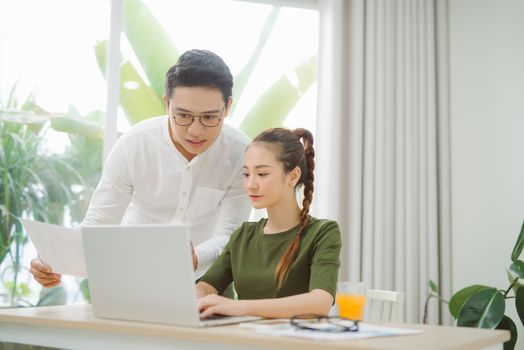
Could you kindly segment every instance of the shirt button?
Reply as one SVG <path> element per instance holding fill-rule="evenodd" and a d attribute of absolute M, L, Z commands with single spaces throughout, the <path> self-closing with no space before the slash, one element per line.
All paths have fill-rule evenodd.
<path fill-rule="evenodd" d="M 179 211 L 183 211 L 185 209 L 183 208 L 179 208 Z"/>

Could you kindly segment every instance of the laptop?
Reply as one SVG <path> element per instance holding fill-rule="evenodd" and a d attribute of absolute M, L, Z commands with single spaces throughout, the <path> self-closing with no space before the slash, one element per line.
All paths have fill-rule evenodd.
<path fill-rule="evenodd" d="M 81 228 L 93 312 L 96 317 L 184 326 L 201 327 L 231 324 L 256 320 L 261 317 L 219 317 L 201 320 L 199 315 L 189 235 L 186 228 L 178 226 L 90 226 Z"/>

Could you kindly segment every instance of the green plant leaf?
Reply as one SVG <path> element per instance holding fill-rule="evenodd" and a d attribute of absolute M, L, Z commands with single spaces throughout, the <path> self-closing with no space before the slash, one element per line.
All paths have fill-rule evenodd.
<path fill-rule="evenodd" d="M 63 286 L 59 285 L 54 287 L 48 288 L 43 288 L 40 294 L 40 298 L 36 305 L 37 306 L 43 306 L 62 305 L 66 304 L 67 298 L 67 292 Z"/>
<path fill-rule="evenodd" d="M 89 288 L 88 279 L 83 279 L 80 284 L 80 290 L 85 301 L 86 300 L 87 302 L 91 302 L 90 293 Z"/>
<path fill-rule="evenodd" d="M 21 297 L 26 297 L 30 295 L 31 295 L 31 290 L 28 284 L 26 283 L 20 283 L 18 287 L 20 294 Z"/>
<path fill-rule="evenodd" d="M 102 125 L 105 119 L 105 113 L 101 111 L 96 110 L 89 113 L 85 116 L 86 119 L 96 123 L 100 125 Z"/>
<path fill-rule="evenodd" d="M 48 115 L 39 114 L 27 111 L 12 110 L 8 110 L 2 109 L 4 110 L 0 110 L 0 122 L 6 122 L 22 124 L 28 125 L 33 124 L 42 124 L 46 123 L 49 119 Z"/>
<path fill-rule="evenodd" d="M 277 127 L 281 126 L 284 120 L 306 91 L 316 80 L 316 55 L 309 59 L 294 69 L 292 73 L 296 78 L 296 84 L 292 82 L 288 75 L 285 75 L 280 78 L 260 97 L 241 123 L 240 129 L 253 139 L 259 132 L 268 128 Z"/>
<path fill-rule="evenodd" d="M 94 139 L 103 139 L 104 131 L 103 127 L 98 124 L 87 119 L 81 118 L 74 118 L 67 116 L 56 116 L 51 118 L 51 125 L 54 130 L 64 132 L 71 134 L 76 134 L 83 135 L 86 137 Z"/>
<path fill-rule="evenodd" d="M 524 222 L 523 222 L 520 233 L 518 237 L 511 255 L 511 259 L 512 261 L 516 261 L 520 256 L 524 247 Z"/>
<path fill-rule="evenodd" d="M 432 280 L 429 281 L 429 286 L 432 292 L 436 293 L 437 295 L 439 292 L 438 287 L 434 281 Z"/>
<path fill-rule="evenodd" d="M 503 346 L 503 350 L 513 350 L 515 346 L 518 336 L 517 329 L 515 324 L 512 319 L 505 315 L 504 315 L 500 323 L 499 324 L 496 328 L 496 329 L 503 330 L 509 330 L 511 335 L 511 336 L 510 340 L 506 341 Z"/>
<path fill-rule="evenodd" d="M 129 122 L 132 125 L 151 117 L 166 114 L 163 102 L 151 87 L 145 83 L 133 65 L 125 59 L 121 65 L 120 80 L 120 103 Z M 102 41 L 95 46 L 95 51 L 99 68 L 105 77 L 107 45 L 107 41 Z"/>
<path fill-rule="evenodd" d="M 14 298 L 17 299 L 23 298 L 28 296 L 31 295 L 31 290 L 28 284 L 26 283 L 20 282 L 22 283 L 17 283 L 17 285 L 14 291 L 15 293 Z M 14 281 L 5 281 L 4 286 L 9 293 L 11 295 L 13 291 L 14 283 Z"/>
<path fill-rule="evenodd" d="M 10 91 L 5 107 L 7 109 L 16 109 L 18 104 L 17 101 L 16 91 L 19 80 L 17 80 L 13 85 L 13 86 Z"/>
<path fill-rule="evenodd" d="M 449 310 L 453 317 L 456 319 L 466 300 L 472 295 L 480 291 L 487 289 L 494 289 L 488 286 L 480 285 L 473 285 L 462 289 L 455 293 L 451 298 L 449 302 Z"/>
<path fill-rule="evenodd" d="M 482 290 L 470 296 L 465 302 L 459 313 L 457 320 L 457 326 L 484 328 L 493 329 L 498 325 L 504 316 L 505 308 L 505 301 L 503 295 L 497 290 L 491 287 L 490 289 Z"/>
<path fill-rule="evenodd" d="M 164 89 L 165 75 L 168 69 L 175 64 L 178 59 L 179 54 L 173 42 L 170 37 L 147 7 L 139 0 L 125 0 L 124 4 L 123 29 L 157 97 L 162 100 Z"/>
<path fill-rule="evenodd" d="M 520 260 L 515 260 L 510 266 L 510 270 L 519 278 L 524 278 L 524 262 Z"/>
<path fill-rule="evenodd" d="M 524 286 L 520 285 L 515 294 L 516 296 L 515 301 L 516 309 L 520 319 L 523 325 L 524 325 Z"/>
<path fill-rule="evenodd" d="M 506 270 L 508 278 L 509 283 L 512 284 L 514 283 L 515 279 L 518 279 L 518 276 L 516 276 L 506 268 Z M 516 281 L 512 289 L 515 294 L 516 294 L 517 290 L 522 284 Z"/>
<path fill-rule="evenodd" d="M 252 53 L 246 64 L 238 74 L 234 77 L 233 95 L 234 99 L 239 101 L 246 84 L 256 65 L 266 44 L 268 39 L 277 20 L 281 9 L 280 7 L 273 7 L 265 22 L 259 38 L 258 43 L 255 49 Z M 230 113 L 232 116 L 236 102 L 231 108 Z"/>

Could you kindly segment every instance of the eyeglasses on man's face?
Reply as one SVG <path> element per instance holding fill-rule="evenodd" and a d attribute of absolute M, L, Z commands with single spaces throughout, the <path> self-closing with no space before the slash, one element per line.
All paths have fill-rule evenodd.
<path fill-rule="evenodd" d="M 218 126 L 220 122 L 223 118 L 223 114 L 225 110 L 225 104 L 220 113 L 209 113 L 197 116 L 183 111 L 175 111 L 172 107 L 171 110 L 172 116 L 176 124 L 180 126 L 188 126 L 192 124 L 197 117 L 201 124 L 206 127 L 214 127 Z"/>
<path fill-rule="evenodd" d="M 359 329 L 358 321 L 338 317 L 317 315 L 313 314 L 305 314 L 303 315 L 299 315 L 293 316 L 290 320 L 291 325 L 300 330 L 304 330 L 333 333 L 350 332 L 357 332 Z"/>

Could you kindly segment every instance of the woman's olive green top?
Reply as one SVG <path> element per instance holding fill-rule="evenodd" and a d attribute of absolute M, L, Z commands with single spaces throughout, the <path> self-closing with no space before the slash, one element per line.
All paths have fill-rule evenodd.
<path fill-rule="evenodd" d="M 310 216 L 310 222 L 302 236 L 298 253 L 292 265 L 287 278 L 281 288 L 278 290 L 275 274 L 277 264 L 291 242 L 298 232 L 298 226 L 287 231 L 271 234 L 264 234 L 263 229 L 268 219 L 263 219 L 258 222 L 246 222 L 233 233 L 223 252 L 200 280 L 207 282 L 221 293 L 233 281 L 239 299 L 257 299 L 282 297 L 304 293 L 317 289 L 325 290 L 335 297 L 338 272 L 340 264 L 339 257 L 341 246 L 341 239 L 339 225 L 334 221 L 317 219 Z"/>

